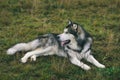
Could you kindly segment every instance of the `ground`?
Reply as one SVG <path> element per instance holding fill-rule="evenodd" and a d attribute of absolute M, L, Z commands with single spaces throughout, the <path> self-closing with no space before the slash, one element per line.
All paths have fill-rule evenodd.
<path fill-rule="evenodd" d="M 0 80 L 120 80 L 120 33 L 119 35 L 120 29 L 120 0 L 0 0 Z M 90 65 L 92 69 L 88 71 L 85 71 L 78 67 L 72 64 L 65 58 L 55 56 L 39 57 L 36 62 L 32 62 L 29 60 L 26 64 L 22 64 L 20 61 L 20 57 L 24 56 L 25 52 L 21 52 L 14 55 L 7 55 L 6 53 L 7 49 L 17 43 L 30 41 L 34 39 L 38 36 L 42 34 L 49 33 L 62 33 L 64 28 L 68 23 L 69 19 L 81 25 L 93 36 L 94 42 L 92 48 L 92 53 L 95 57 L 95 58 L 106 66 L 106 68 L 104 69 L 100 69 L 83 60 L 86 64 Z"/>

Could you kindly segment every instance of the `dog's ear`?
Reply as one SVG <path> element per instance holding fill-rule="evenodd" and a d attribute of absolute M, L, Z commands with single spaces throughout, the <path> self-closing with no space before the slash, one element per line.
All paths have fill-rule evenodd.
<path fill-rule="evenodd" d="M 76 30 L 77 30 L 78 26 L 77 24 L 73 24 L 73 29 Z"/>
<path fill-rule="evenodd" d="M 73 23 L 72 22 L 70 19 L 68 22 L 69 25 Z"/>

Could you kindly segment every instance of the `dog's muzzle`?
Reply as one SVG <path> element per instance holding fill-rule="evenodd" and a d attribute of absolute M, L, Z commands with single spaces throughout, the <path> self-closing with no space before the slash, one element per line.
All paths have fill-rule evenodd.
<path fill-rule="evenodd" d="M 69 40 L 61 40 L 60 36 L 58 34 L 57 38 L 60 42 L 61 46 L 63 46 L 70 43 L 71 40 L 67 39 Z"/>
<path fill-rule="evenodd" d="M 65 46 L 65 45 L 70 43 L 70 40 L 63 40 L 65 41 L 61 41 L 61 46 Z"/>

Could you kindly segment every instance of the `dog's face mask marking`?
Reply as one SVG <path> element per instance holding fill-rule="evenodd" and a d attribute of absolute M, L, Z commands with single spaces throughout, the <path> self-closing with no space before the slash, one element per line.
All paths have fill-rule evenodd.
<path fill-rule="evenodd" d="M 59 38 L 60 42 L 61 40 L 61 45 L 63 46 L 67 44 L 69 44 L 74 41 L 75 41 L 75 37 L 71 34 L 67 32 L 67 29 L 66 29 L 63 31 L 65 32 L 59 35 L 58 34 Z"/>

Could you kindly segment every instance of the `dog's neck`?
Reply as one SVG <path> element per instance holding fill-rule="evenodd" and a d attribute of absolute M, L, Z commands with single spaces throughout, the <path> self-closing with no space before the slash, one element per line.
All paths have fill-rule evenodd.
<path fill-rule="evenodd" d="M 67 48 L 75 52 L 81 53 L 80 52 L 82 51 L 79 49 L 74 49 L 68 46 L 66 46 Z"/>
<path fill-rule="evenodd" d="M 71 41 L 67 46 L 66 44 L 66 48 L 67 48 L 75 52 L 76 52 L 80 53 L 81 51 L 81 50 L 77 44 L 77 42 L 73 40 L 74 41 Z"/>

